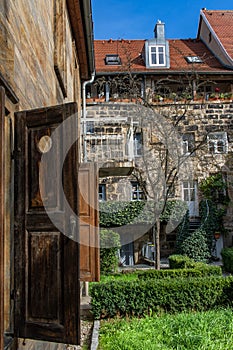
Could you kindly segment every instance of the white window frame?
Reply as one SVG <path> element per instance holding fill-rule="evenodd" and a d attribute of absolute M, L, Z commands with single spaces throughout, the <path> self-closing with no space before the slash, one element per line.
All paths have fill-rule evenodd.
<path fill-rule="evenodd" d="M 166 50 L 165 45 L 152 45 L 150 46 L 149 47 L 149 65 L 152 66 L 166 66 L 166 56 L 165 54 Z M 162 53 L 163 57 L 163 63 L 159 63 L 159 57 Z M 156 59 L 156 63 L 153 63 L 152 56 L 152 54 L 155 55 Z M 159 51 L 162 47 L 163 51 L 161 54 Z M 155 52 L 152 52 L 152 49 L 155 49 Z"/>
<path fill-rule="evenodd" d="M 142 138 L 142 133 L 140 132 L 136 132 L 133 137 L 134 139 L 133 141 L 134 145 L 134 156 L 137 157 L 141 157 L 142 155 L 142 147 L 143 143 Z"/>
<path fill-rule="evenodd" d="M 145 199 L 144 191 L 143 190 L 140 185 L 137 181 L 131 181 L 132 190 L 131 193 L 131 201 L 141 201 Z"/>
<path fill-rule="evenodd" d="M 106 201 L 106 185 L 104 184 L 99 184 L 99 192 L 98 190 L 99 196 L 99 201 L 101 202 Z"/>
<path fill-rule="evenodd" d="M 213 132 L 208 135 L 208 151 L 212 154 L 224 154 L 228 153 L 228 145 L 227 132 Z M 218 149 L 221 147 L 223 149 L 222 151 Z"/>
<path fill-rule="evenodd" d="M 195 146 L 195 134 L 193 133 L 186 133 L 182 135 L 182 154 L 188 156 L 186 155 L 190 155 L 192 153 L 193 156 L 194 154 L 193 150 Z M 186 139 L 183 138 L 187 137 L 186 138 Z"/>

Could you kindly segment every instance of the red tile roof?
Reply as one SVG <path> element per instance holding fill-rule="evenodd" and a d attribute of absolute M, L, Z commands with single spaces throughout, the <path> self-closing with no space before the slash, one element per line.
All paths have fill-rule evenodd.
<path fill-rule="evenodd" d="M 193 70 L 201 72 L 226 72 L 230 71 L 222 66 L 221 64 L 201 41 L 195 39 L 179 40 L 169 40 L 170 60 L 170 68 L 147 69 L 143 58 L 144 50 L 145 40 L 111 40 L 96 40 L 94 41 L 96 72 L 99 73 L 109 73 L 130 71 L 139 73 L 140 72 L 174 72 L 191 71 Z M 117 54 L 121 57 L 122 64 L 117 66 L 105 64 L 105 56 L 108 54 Z M 187 62 L 185 58 L 187 56 L 199 56 L 203 61 L 203 63 L 199 63 L 191 64 Z"/>
<path fill-rule="evenodd" d="M 233 59 L 233 10 L 204 10 L 202 11 L 209 23 L 215 33 L 224 47 L 230 57 Z"/>

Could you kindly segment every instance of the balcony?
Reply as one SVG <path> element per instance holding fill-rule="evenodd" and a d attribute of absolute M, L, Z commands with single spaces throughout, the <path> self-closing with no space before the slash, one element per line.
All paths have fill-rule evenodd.
<path fill-rule="evenodd" d="M 139 156 L 141 144 L 139 144 L 139 140 L 135 135 L 135 126 L 131 120 L 127 118 L 118 119 L 120 118 L 105 117 L 107 118 L 89 118 L 81 119 L 82 127 L 83 160 L 85 162 L 96 162 L 99 167 L 99 177 L 114 176 L 126 176 L 130 175 L 134 167 L 135 156 Z"/>

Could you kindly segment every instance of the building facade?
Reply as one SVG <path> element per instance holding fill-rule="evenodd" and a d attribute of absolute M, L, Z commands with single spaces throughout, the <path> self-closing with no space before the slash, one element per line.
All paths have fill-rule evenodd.
<path fill-rule="evenodd" d="M 200 13 L 200 18 L 197 38 L 172 40 L 166 38 L 165 24 L 160 21 L 157 22 L 154 31 L 154 38 L 146 40 L 95 40 L 96 77 L 94 83 L 87 88 L 87 119 L 91 128 L 85 136 L 89 160 L 93 156 L 100 165 L 100 174 L 99 196 L 101 201 L 159 200 L 158 191 L 164 190 L 163 177 L 170 199 L 181 199 L 186 202 L 193 222 L 199 218 L 199 204 L 201 197 L 199 186 L 202 180 L 213 174 L 220 172 L 227 176 L 230 184 L 231 171 L 229 165 L 232 152 L 232 117 L 233 71 L 231 46 L 233 19 L 233 11 L 210 11 L 203 9 Z M 149 246 L 154 246 L 151 232 L 138 238 L 135 227 L 125 228 L 132 240 L 122 247 L 123 254 L 122 261 L 131 264 L 137 263 Z M 180 170 L 174 184 L 168 177 L 164 180 L 164 169 L 160 174 L 162 146 L 172 154 L 174 167 Z M 175 232 L 171 231 L 161 237 L 161 250 L 165 257 L 174 251 L 176 239 Z M 232 246 L 232 234 L 231 205 L 229 205 L 224 220 L 229 233 L 218 245 Z M 126 165 L 129 160 L 133 163 L 130 168 Z M 186 167 L 182 168 L 184 162 L 180 159 L 185 159 Z M 123 234 L 121 234 L 122 244 L 124 244 Z M 128 250 L 126 258 L 123 250 Z M 117 154 L 117 158 L 113 154 L 115 150 Z M 117 166 L 121 161 L 121 168 Z M 232 188 L 228 188 L 229 195 Z M 106 149 L 106 153 L 100 151 Z M 160 175 L 160 179 L 155 176 Z"/>
<path fill-rule="evenodd" d="M 78 225 L 66 209 L 59 191 L 59 181 L 63 181 L 65 195 L 68 199 L 71 212 L 77 214 L 82 202 L 78 201 L 78 166 L 80 162 L 80 144 L 76 141 L 66 159 L 62 159 L 65 139 L 79 140 L 81 109 L 81 95 L 83 83 L 91 79 L 94 69 L 92 9 L 90 1 L 69 0 L 39 1 L 24 0 L 26 1 L 2 1 L 0 5 L 0 41 L 1 45 L 0 70 L 1 104 L 1 243 L 1 292 L 0 324 L 1 328 L 1 349 L 48 349 L 63 349 L 69 344 L 78 344 L 80 336 L 80 323 L 79 316 L 80 302 L 79 298 L 80 292 L 80 255 L 76 237 Z M 53 131 L 72 116 L 72 125 L 68 125 L 64 137 L 52 138 Z M 62 179 L 58 180 L 58 173 L 51 173 L 52 168 L 57 170 L 61 162 L 65 162 Z M 52 159 L 43 166 L 42 155 L 48 155 L 56 149 Z M 52 177 L 46 185 L 46 175 Z M 59 222 L 63 222 L 64 228 L 59 227 Z M 85 261 L 81 267 L 85 269 Z M 85 250 L 85 256 L 89 251 Z"/>

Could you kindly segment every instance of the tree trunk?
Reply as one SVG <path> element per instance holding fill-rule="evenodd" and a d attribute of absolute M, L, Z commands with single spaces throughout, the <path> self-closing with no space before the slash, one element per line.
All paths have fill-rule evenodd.
<path fill-rule="evenodd" d="M 160 270 L 160 221 L 159 217 L 156 221 L 156 231 L 154 226 L 154 229 L 153 227 L 154 232 L 154 236 L 155 254 L 156 254 L 155 259 L 154 266 L 155 264 L 155 269 Z"/>

